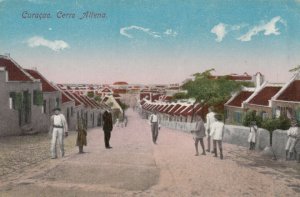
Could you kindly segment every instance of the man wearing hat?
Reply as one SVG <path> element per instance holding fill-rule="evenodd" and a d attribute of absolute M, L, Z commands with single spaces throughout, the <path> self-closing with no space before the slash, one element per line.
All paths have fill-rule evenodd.
<path fill-rule="evenodd" d="M 64 115 L 61 113 L 61 109 L 59 108 L 55 108 L 54 111 L 54 115 L 51 116 L 50 125 L 50 131 L 49 132 L 52 137 L 51 144 L 51 158 L 53 159 L 57 158 L 56 145 L 58 141 L 59 147 L 60 145 L 61 156 L 64 157 L 64 137 L 67 136 L 68 136 L 68 127 L 67 122 Z"/>
<path fill-rule="evenodd" d="M 287 132 L 288 138 L 285 149 L 286 151 L 286 160 L 292 160 L 294 155 L 293 155 L 295 150 L 295 146 L 299 137 L 300 134 L 299 129 L 297 122 L 297 120 L 293 118 L 291 121 L 291 126 Z"/>

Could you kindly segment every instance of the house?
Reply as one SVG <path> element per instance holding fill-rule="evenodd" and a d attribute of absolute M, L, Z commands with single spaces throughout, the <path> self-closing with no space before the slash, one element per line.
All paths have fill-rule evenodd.
<path fill-rule="evenodd" d="M 76 130 L 77 126 L 78 119 L 76 115 L 77 114 L 76 109 L 76 107 L 75 100 L 74 100 L 70 97 L 63 91 L 61 90 L 62 99 L 61 108 L 62 112 L 66 118 L 67 124 L 68 122 L 68 129 L 73 131 Z"/>
<path fill-rule="evenodd" d="M 60 91 L 51 83 L 40 73 L 36 70 L 29 69 L 25 69 L 33 78 L 40 81 L 42 85 L 43 101 L 43 120 L 45 128 L 49 128 L 50 124 L 50 118 L 53 113 L 53 110 L 58 107 L 61 107 L 61 103 L 62 97 Z"/>
<path fill-rule="evenodd" d="M 237 93 L 230 99 L 224 104 L 225 112 L 225 122 L 231 124 L 236 124 L 241 125 L 243 120 L 244 114 L 246 111 L 246 107 L 245 109 L 244 103 L 247 103 L 247 99 L 254 93 L 254 89 L 253 91 L 249 91 L 243 90 Z"/>
<path fill-rule="evenodd" d="M 13 135 L 18 135 L 23 134 L 29 132 L 41 132 L 49 130 L 44 126 L 43 112 L 42 85 L 39 79 L 36 79 L 24 70 L 18 63 L 8 56 L 0 56 L 0 118 L 0 136 Z"/>
<path fill-rule="evenodd" d="M 282 88 L 271 100 L 273 108 L 273 112 L 276 117 L 283 116 L 290 118 L 291 118 L 296 115 L 297 120 L 300 121 L 300 72 L 297 72 L 292 78 L 289 82 L 285 84 Z"/>
<path fill-rule="evenodd" d="M 248 110 L 256 111 L 256 114 L 262 117 L 263 118 L 269 117 L 269 118 L 273 116 L 273 108 L 272 104 L 271 99 L 274 96 L 281 90 L 282 86 L 281 84 L 273 84 L 265 82 L 257 91 L 256 91 L 249 97 L 248 102 L 244 102 L 244 107 Z"/>
<path fill-rule="evenodd" d="M 99 94 L 101 94 L 101 97 L 104 98 L 105 96 L 109 96 L 113 94 L 113 92 L 110 88 L 106 87 L 102 89 Z"/>

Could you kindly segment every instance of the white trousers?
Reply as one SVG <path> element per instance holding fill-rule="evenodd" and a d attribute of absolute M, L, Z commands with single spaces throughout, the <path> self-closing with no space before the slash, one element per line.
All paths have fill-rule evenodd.
<path fill-rule="evenodd" d="M 295 137 L 290 137 L 289 135 L 287 142 L 285 150 L 290 152 L 294 152 L 294 150 L 297 140 Z"/>
<path fill-rule="evenodd" d="M 51 154 L 52 158 L 56 158 L 57 156 L 56 147 L 57 141 L 60 147 L 61 155 L 63 158 L 64 154 L 64 133 L 62 128 L 53 128 L 51 144 Z"/>

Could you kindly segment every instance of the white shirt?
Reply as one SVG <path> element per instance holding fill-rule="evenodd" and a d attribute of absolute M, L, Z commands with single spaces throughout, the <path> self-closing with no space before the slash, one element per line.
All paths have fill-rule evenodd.
<path fill-rule="evenodd" d="M 68 127 L 67 122 L 64 115 L 62 114 L 57 114 L 59 115 L 55 115 L 51 116 L 51 120 L 53 124 L 54 125 L 59 126 L 63 126 L 64 132 L 68 132 Z"/>
<path fill-rule="evenodd" d="M 209 130 L 211 130 L 211 127 L 214 122 L 216 122 L 215 115 L 215 113 L 213 112 L 209 112 L 206 116 L 206 120 L 207 122 L 206 127 L 206 131 Z"/>
<path fill-rule="evenodd" d="M 299 137 L 300 134 L 299 129 L 298 127 L 290 127 L 288 131 L 287 130 L 287 135 L 290 136 L 295 137 Z"/>
<path fill-rule="evenodd" d="M 60 114 L 58 115 L 54 115 L 53 117 L 53 121 L 54 125 L 59 126 L 63 126 L 63 121 L 61 115 Z"/>
<path fill-rule="evenodd" d="M 213 140 L 221 140 L 223 139 L 224 131 L 224 123 L 222 122 L 217 121 L 215 122 L 211 125 L 210 137 L 211 136 Z"/>
<path fill-rule="evenodd" d="M 156 114 L 152 114 L 150 117 L 150 123 L 158 122 L 158 116 Z"/>

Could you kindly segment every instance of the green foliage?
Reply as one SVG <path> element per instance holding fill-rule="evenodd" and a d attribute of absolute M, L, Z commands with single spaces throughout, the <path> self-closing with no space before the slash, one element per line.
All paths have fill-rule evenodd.
<path fill-rule="evenodd" d="M 290 120 L 284 117 L 279 117 L 281 118 L 267 118 L 262 122 L 261 127 L 269 131 L 270 133 L 270 144 L 272 147 L 272 137 L 273 131 L 278 130 L 276 129 L 287 130 L 290 126 Z"/>
<path fill-rule="evenodd" d="M 189 98 L 187 94 L 182 92 L 178 92 L 180 93 L 175 93 L 172 98 L 172 100 L 176 100 L 185 99 Z"/>
<path fill-rule="evenodd" d="M 99 96 L 95 96 L 94 99 L 95 101 L 100 102 L 101 101 L 101 97 L 98 95 Z"/>
<path fill-rule="evenodd" d="M 257 126 L 260 127 L 261 127 L 262 121 L 263 121 L 261 116 L 256 115 L 256 111 L 250 110 L 252 111 L 248 111 L 244 117 L 243 121 L 243 125 L 248 127 L 249 125 L 250 127 L 250 123 L 254 121 L 255 121 Z"/>
<path fill-rule="evenodd" d="M 90 98 L 94 98 L 94 96 L 95 96 L 93 91 L 89 91 L 87 94 L 88 97 Z"/>
<path fill-rule="evenodd" d="M 183 85 L 183 89 L 187 90 L 188 91 L 187 96 L 191 98 L 195 98 L 198 102 L 202 100 L 204 100 L 207 105 L 217 105 L 225 102 L 230 98 L 232 93 L 241 90 L 243 83 L 238 81 L 228 80 L 226 76 L 225 77 L 213 78 L 210 72 L 215 70 L 211 69 L 206 71 L 202 73 L 198 73 L 194 74 L 195 78 L 195 80 L 191 81 L 189 81 Z"/>

